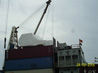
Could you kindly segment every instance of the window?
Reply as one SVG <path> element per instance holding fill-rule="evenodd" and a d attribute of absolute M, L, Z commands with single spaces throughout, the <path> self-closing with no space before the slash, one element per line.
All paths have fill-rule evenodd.
<path fill-rule="evenodd" d="M 71 56 L 66 56 L 66 60 L 71 60 Z"/>
<path fill-rule="evenodd" d="M 72 57 L 73 59 L 77 59 L 78 57 L 78 55 L 73 55 Z"/>
<path fill-rule="evenodd" d="M 62 61 L 64 60 L 64 56 L 59 56 L 59 60 Z"/>
<path fill-rule="evenodd" d="M 66 56 L 66 63 L 67 65 L 71 65 L 71 56 Z"/>
<path fill-rule="evenodd" d="M 72 56 L 73 62 L 73 64 L 77 64 L 78 60 L 78 55 L 74 55 Z"/>
<path fill-rule="evenodd" d="M 64 52 L 60 51 L 60 55 Z"/>
<path fill-rule="evenodd" d="M 80 54 L 80 52 L 82 51 L 78 50 L 79 54 Z"/>

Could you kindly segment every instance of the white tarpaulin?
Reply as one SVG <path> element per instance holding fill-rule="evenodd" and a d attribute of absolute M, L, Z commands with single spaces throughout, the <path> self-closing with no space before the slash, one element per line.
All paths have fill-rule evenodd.
<path fill-rule="evenodd" d="M 38 36 L 32 34 L 32 33 L 28 33 L 26 34 L 22 34 L 19 39 L 19 45 L 22 46 L 33 46 L 40 45 L 40 44 L 45 46 L 52 45 L 53 45 L 53 41 L 51 40 L 43 40 L 38 38 Z"/>

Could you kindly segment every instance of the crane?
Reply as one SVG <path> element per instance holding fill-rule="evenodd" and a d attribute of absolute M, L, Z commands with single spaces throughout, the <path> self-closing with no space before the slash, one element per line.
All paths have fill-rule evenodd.
<path fill-rule="evenodd" d="M 44 10 L 43 14 L 42 15 L 38 24 L 34 32 L 34 36 L 36 34 L 41 23 L 44 17 L 49 6 L 51 2 L 51 0 L 49 0 L 45 3 L 47 4 L 45 9 Z"/>
<path fill-rule="evenodd" d="M 8 49 L 7 47 L 8 51 L 10 49 L 14 49 L 12 48 L 16 49 L 15 48 L 17 49 L 18 45 L 18 39 L 17 32 L 18 34 L 17 28 L 18 30 L 19 26 L 17 27 L 13 26 L 12 29 L 9 41 L 8 45 Z M 41 17 L 36 28 L 34 32 L 34 34 L 35 36 L 41 23 L 44 17 L 49 6 L 51 2 L 51 0 L 49 0 L 45 3 L 47 4 Z M 6 39 L 5 40 L 6 42 Z M 4 44 L 4 46 L 5 46 L 5 45 Z"/>

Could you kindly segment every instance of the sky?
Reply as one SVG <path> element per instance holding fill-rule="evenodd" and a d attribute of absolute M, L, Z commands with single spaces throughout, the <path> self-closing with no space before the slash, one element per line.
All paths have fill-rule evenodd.
<path fill-rule="evenodd" d="M 62 43 L 66 42 L 68 44 L 66 45 L 78 44 L 79 42 L 79 38 L 83 40 L 82 46 L 82 50 L 83 49 L 86 61 L 90 63 L 95 63 L 94 61 L 94 57 L 98 57 L 98 0 L 52 0 L 52 2 L 43 20 L 43 21 L 40 26 L 36 35 L 40 36 L 42 38 L 47 40 L 52 39 L 53 35 L 60 43 Z M 44 9 L 46 5 L 45 2 L 48 0 L 0 0 L 0 68 L 2 68 L 4 57 L 4 50 L 3 46 L 4 44 L 3 40 L 5 36 L 6 26 L 7 23 L 7 35 L 6 33 L 7 39 L 7 43 L 11 32 L 12 26 L 20 26 L 19 30 L 18 28 L 18 32 L 19 38 L 21 34 L 28 33 L 34 33 L 34 31 L 36 27 Z M 23 22 L 29 17 L 28 22 L 27 20 L 24 24 Z M 7 10 L 8 6 L 8 1 L 9 3 L 9 11 L 8 11 Z M 7 21 L 7 11 L 8 12 L 8 22 Z"/>

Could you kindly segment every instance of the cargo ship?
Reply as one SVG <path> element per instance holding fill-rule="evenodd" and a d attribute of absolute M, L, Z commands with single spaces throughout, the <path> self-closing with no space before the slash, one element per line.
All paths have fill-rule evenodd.
<path fill-rule="evenodd" d="M 92 64 L 88 64 L 85 59 L 84 53 L 81 46 L 82 43 L 80 39 L 79 42 L 80 40 L 79 44 L 69 45 L 68 45 L 65 43 L 59 43 L 54 37 L 53 40 L 49 41 L 36 39 L 36 36 L 31 33 L 26 33 L 28 34 L 24 34 L 20 37 L 19 42 L 19 44 L 22 46 L 18 46 L 16 49 L 16 46 L 12 44 L 10 44 L 9 49 L 5 51 L 5 61 L 4 68 L 2 73 L 28 73 L 26 72 L 31 73 L 88 73 L 92 71 L 92 72 L 96 73 L 98 72 L 97 67 L 98 69 L 98 65 Z"/>
<path fill-rule="evenodd" d="M 17 49 L 12 48 L 14 49 L 10 49 L 6 51 L 6 56 L 5 63 L 4 67 L 5 73 L 12 73 L 10 72 L 18 73 L 22 73 L 20 72 L 24 73 L 28 73 L 26 72 L 31 73 L 53 73 L 53 44 L 50 44 L 50 41 L 45 41 L 45 43 L 44 45 L 42 39 L 40 45 L 39 43 L 38 45 L 39 41 L 38 42 L 36 45 L 32 39 L 30 40 L 32 41 L 28 42 L 27 41 L 27 45 L 26 45 L 26 43 L 25 43 L 22 44 L 21 42 L 21 45 L 25 45 L 27 46 L 19 46 Z M 26 37 L 26 35 L 28 36 L 28 35 L 33 35 L 32 36 L 29 37 L 32 37 L 34 35 L 30 34 L 27 34 L 23 35 Z M 12 47 L 12 46 L 13 45 L 9 46 Z M 33 45 L 28 45 L 31 44 Z M 22 38 L 24 39 L 26 38 Z M 28 40 L 30 39 L 26 39 Z M 34 40 L 34 37 L 33 38 Z M 26 40 L 24 41 L 25 42 Z M 32 44 L 33 43 L 35 44 Z"/>
<path fill-rule="evenodd" d="M 36 34 L 46 12 L 51 2 L 51 0 L 49 0 L 46 2 L 46 6 L 38 24 L 34 33 L 35 34 L 30 33 L 22 34 L 18 41 L 18 33 L 17 29 L 20 27 L 17 27 L 13 26 L 12 29 L 8 45 L 7 50 L 5 50 L 5 57 L 3 69 L 4 70 L 0 71 L 2 73 L 89 73 L 89 69 L 90 70 L 90 73 L 92 69 L 92 73 L 96 73 L 98 72 L 97 69 L 98 65 L 95 66 L 95 68 L 93 64 L 91 65 L 93 66 L 88 68 L 88 64 L 85 59 L 84 53 L 81 46 L 82 46 L 82 40 L 79 40 L 79 44 L 72 45 L 68 45 L 65 43 L 59 43 L 53 36 L 53 39 L 51 40 L 43 40 L 38 38 Z M 5 37 L 5 42 L 4 47 L 6 47 L 6 39 Z M 85 67 L 84 65 L 85 63 Z"/>
<path fill-rule="evenodd" d="M 36 34 L 41 23 L 44 17 L 51 2 L 51 0 L 49 0 L 46 2 L 46 6 L 39 21 L 34 33 L 32 34 L 33 33 L 22 34 L 19 39 L 19 42 L 18 39 L 18 30 L 16 30 L 20 27 L 17 27 L 13 26 L 12 29 L 8 45 L 7 50 L 5 50 L 5 58 L 3 70 L 2 72 L 7 73 L 28 73 L 26 72 L 31 73 L 54 73 L 54 57 L 53 59 L 54 55 L 53 42 L 53 40 L 43 40 L 38 38 Z M 5 37 L 5 42 L 4 46 L 6 49 L 6 39 Z"/>

